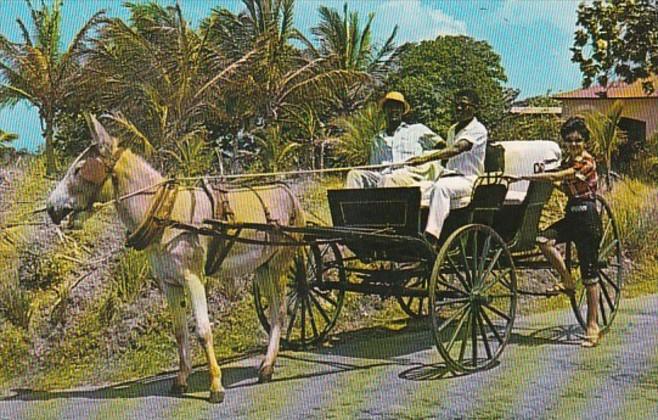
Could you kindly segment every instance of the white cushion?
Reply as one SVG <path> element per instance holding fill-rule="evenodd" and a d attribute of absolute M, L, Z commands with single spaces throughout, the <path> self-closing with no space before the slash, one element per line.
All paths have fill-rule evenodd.
<path fill-rule="evenodd" d="M 514 140 L 516 141 L 506 141 L 498 143 L 505 149 L 505 175 L 521 176 L 533 174 L 536 162 L 544 165 L 544 170 L 551 170 L 560 167 L 562 153 L 558 144 L 553 141 L 540 140 L 524 141 Z M 506 204 L 520 204 L 525 197 L 529 186 L 529 181 L 521 181 L 510 184 L 505 201 Z"/>

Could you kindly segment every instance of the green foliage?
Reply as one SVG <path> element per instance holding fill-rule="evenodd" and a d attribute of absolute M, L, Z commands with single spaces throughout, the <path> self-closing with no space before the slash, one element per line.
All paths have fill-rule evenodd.
<path fill-rule="evenodd" d="M 22 288 L 18 276 L 17 272 L 9 272 L 7 277 L 0 284 L 0 314 L 6 319 L 16 326 L 28 330 L 33 313 L 32 297 L 31 293 Z"/>
<path fill-rule="evenodd" d="M 630 164 L 628 169 L 628 173 L 631 177 L 647 181 L 658 182 L 658 133 L 656 133 L 650 138 L 649 138 L 644 146 L 634 158 Z"/>
<path fill-rule="evenodd" d="M 29 252 L 24 252 L 20 259 L 21 263 L 20 272 L 23 284 L 30 289 L 45 289 L 51 286 L 61 284 L 72 267 L 72 262 L 63 258 L 58 254 L 37 255 Z"/>
<path fill-rule="evenodd" d="M 412 106 L 411 119 L 422 122 L 438 133 L 445 134 L 453 122 L 454 108 L 452 104 L 456 91 L 466 88 L 474 89 L 480 97 L 481 105 L 478 117 L 491 131 L 508 111 L 517 92 L 504 87 L 507 78 L 499 56 L 486 41 L 477 41 L 467 36 L 439 36 L 435 40 L 406 44 L 401 49 L 397 68 L 386 83 L 388 89 L 401 91 Z"/>
<path fill-rule="evenodd" d="M 352 116 L 340 118 L 336 123 L 343 133 L 336 144 L 335 153 L 349 165 L 364 165 L 368 163 L 372 147 L 373 139 L 386 128 L 386 120 L 384 115 L 380 108 L 377 104 L 373 103 L 364 108 L 355 112 Z"/>
<path fill-rule="evenodd" d="M 0 129 L 0 149 L 6 148 L 9 147 L 9 144 L 14 141 L 18 139 L 18 135 L 14 133 L 10 133 Z"/>
<path fill-rule="evenodd" d="M 29 357 L 25 356 L 29 354 L 30 348 L 30 343 L 28 333 L 25 329 L 8 322 L 0 322 L 0 329 L 2 336 L 0 343 L 0 358 L 3 362 L 0 366 L 0 390 L 5 383 L 21 375 L 30 365 L 34 361 Z"/>
<path fill-rule="evenodd" d="M 605 195 L 611 206 L 617 222 L 625 249 L 638 258 L 646 253 L 655 254 L 655 247 L 653 241 L 647 241 L 647 238 L 655 237 L 658 232 L 656 222 L 658 215 L 658 210 L 655 205 L 658 194 L 655 187 L 637 180 L 624 180 L 615 184 L 615 188 Z"/>
<path fill-rule="evenodd" d="M 658 73 L 658 3 L 654 0 L 605 0 L 590 2 L 582 2 L 578 9 L 577 29 L 574 35 L 574 43 L 572 49 L 572 61 L 579 64 L 583 77 L 583 86 L 590 86 L 595 80 L 604 87 L 616 76 L 628 81 L 644 78 Z M 643 85 L 647 93 L 655 91 L 651 80 L 645 80 Z"/>
<path fill-rule="evenodd" d="M 210 170 L 213 156 L 207 142 L 207 132 L 203 129 L 199 129 L 198 131 L 186 134 L 182 139 L 175 143 L 175 150 L 164 150 L 165 153 L 172 157 L 176 164 L 172 171 L 175 170 L 177 175 L 192 177 L 207 174 Z"/>
<path fill-rule="evenodd" d="M 279 125 L 274 125 L 256 133 L 256 140 L 259 146 L 258 159 L 262 167 L 265 172 L 276 172 L 294 167 L 295 159 L 295 153 L 303 146 L 299 143 L 286 139 Z"/>
<path fill-rule="evenodd" d="M 122 257 L 113 272 L 111 289 L 120 302 L 131 302 L 135 300 L 139 294 L 144 288 L 150 277 L 150 266 L 147 258 L 144 253 L 133 250 L 128 250 Z"/>
<path fill-rule="evenodd" d="M 317 49 L 312 44 L 306 44 L 314 57 L 329 57 L 328 67 L 365 73 L 370 78 L 341 88 L 336 86 L 335 96 L 338 115 L 345 115 L 362 106 L 370 97 L 375 87 L 381 84 L 391 68 L 395 57 L 396 47 L 394 41 L 398 28 L 397 24 L 381 47 L 377 48 L 372 39 L 372 24 L 375 17 L 373 13 L 369 14 L 363 27 L 357 12 L 350 12 L 345 2 L 342 15 L 335 9 L 324 6 L 319 6 L 320 21 L 318 25 L 310 29 L 319 45 Z"/>
<path fill-rule="evenodd" d="M 64 51 L 60 51 L 62 11 L 62 0 L 55 0 L 49 8 L 44 1 L 37 10 L 28 2 L 32 19 L 31 32 L 21 19 L 16 19 L 23 38 L 20 43 L 13 43 L 4 36 L 0 34 L 0 108 L 21 101 L 28 101 L 38 109 L 46 145 L 47 169 L 50 174 L 55 168 L 55 157 L 53 153 L 53 134 L 55 130 L 55 120 L 58 114 L 70 108 L 75 108 L 77 100 L 84 95 L 78 95 L 83 77 L 81 72 L 79 59 L 81 50 L 85 47 L 85 36 L 97 23 L 103 12 L 97 13 L 85 23 Z"/>
<path fill-rule="evenodd" d="M 602 163 L 605 169 L 607 186 L 610 186 L 610 174 L 613 154 L 626 139 L 625 133 L 619 129 L 618 125 L 621 119 L 623 111 L 623 103 L 617 100 L 606 114 L 596 111 L 591 111 L 585 115 L 586 124 L 590 132 L 590 139 L 588 146 L 595 155 L 598 161 Z"/>

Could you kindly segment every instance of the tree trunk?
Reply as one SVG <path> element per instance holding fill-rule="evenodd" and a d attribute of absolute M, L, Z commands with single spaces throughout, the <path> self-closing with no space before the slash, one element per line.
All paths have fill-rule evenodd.
<path fill-rule="evenodd" d="M 45 141 L 46 168 L 46 174 L 49 175 L 53 174 L 55 170 L 55 160 L 53 144 L 53 133 L 54 131 L 52 118 L 46 117 L 44 123 L 44 131 L 43 133 Z"/>

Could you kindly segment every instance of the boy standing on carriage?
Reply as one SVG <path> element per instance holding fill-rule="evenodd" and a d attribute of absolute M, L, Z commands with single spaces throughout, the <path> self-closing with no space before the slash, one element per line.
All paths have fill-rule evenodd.
<path fill-rule="evenodd" d="M 589 131 L 581 117 L 571 117 L 561 126 L 561 135 L 566 145 L 568 157 L 559 171 L 534 174 L 521 177 L 522 180 L 537 181 L 558 182 L 568 198 L 564 217 L 543 231 L 537 239 L 540 248 L 548 260 L 560 274 L 562 281 L 554 286 L 549 292 L 573 295 L 575 288 L 575 282 L 560 253 L 554 246 L 559 243 L 570 242 L 575 243 L 579 259 L 581 276 L 586 289 L 588 307 L 586 333 L 582 343 L 582 347 L 595 347 L 599 341 L 598 311 L 599 293 L 598 280 L 598 249 L 602 234 L 601 221 L 596 209 L 597 174 L 595 160 L 585 149 L 585 144 L 589 139 Z"/>

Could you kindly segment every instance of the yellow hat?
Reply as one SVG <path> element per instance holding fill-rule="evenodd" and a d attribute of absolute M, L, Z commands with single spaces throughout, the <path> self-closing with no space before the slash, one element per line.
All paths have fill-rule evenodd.
<path fill-rule="evenodd" d="M 411 106 L 407 103 L 402 93 L 395 91 L 391 91 L 386 94 L 384 98 L 380 102 L 380 106 L 384 106 L 387 101 L 394 101 L 402 103 L 404 105 L 404 109 L 403 114 L 407 114 L 411 110 Z"/>

